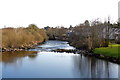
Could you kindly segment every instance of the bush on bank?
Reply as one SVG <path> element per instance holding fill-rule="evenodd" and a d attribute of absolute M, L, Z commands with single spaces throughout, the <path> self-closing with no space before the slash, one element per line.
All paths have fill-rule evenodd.
<path fill-rule="evenodd" d="M 26 28 L 3 28 L 2 31 L 2 48 L 8 48 L 6 49 L 11 48 L 15 48 L 28 47 L 29 45 L 29 47 L 38 43 L 42 43 L 42 42 L 47 40 L 47 36 L 45 31 L 43 29 L 39 29 L 36 25 L 32 24 L 30 25 Z"/>

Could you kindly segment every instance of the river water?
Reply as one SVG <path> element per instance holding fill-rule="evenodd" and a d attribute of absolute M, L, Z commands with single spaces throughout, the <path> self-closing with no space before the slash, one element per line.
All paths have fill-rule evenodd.
<path fill-rule="evenodd" d="M 13 52 L 4 52 L 2 55 L 2 62 L 0 59 L 0 65 L 2 65 L 2 77 L 5 78 L 118 78 L 119 76 L 119 69 L 120 65 L 103 60 L 98 59 L 93 57 L 88 57 L 81 54 L 67 53 L 63 52 L 63 53 L 56 52 L 52 52 L 51 50 L 60 49 L 75 49 L 74 47 L 70 46 L 67 42 L 63 41 L 58 41 L 50 40 L 45 43 L 45 44 L 37 46 L 35 49 L 30 49 L 29 51 Z"/>

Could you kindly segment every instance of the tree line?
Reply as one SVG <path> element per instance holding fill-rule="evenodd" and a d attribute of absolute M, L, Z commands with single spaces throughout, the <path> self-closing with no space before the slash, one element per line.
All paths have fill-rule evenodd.
<path fill-rule="evenodd" d="M 77 48 L 83 49 L 92 50 L 95 48 L 102 47 L 108 47 L 109 43 L 120 43 L 120 34 L 114 34 L 115 33 L 114 31 L 119 29 L 118 33 L 120 32 L 120 23 L 110 23 L 110 20 L 104 22 L 104 23 L 102 22 L 98 19 L 95 20 L 91 22 L 87 20 L 83 23 L 75 26 L 73 28 L 71 24 L 69 28 L 59 27 L 52 28 L 48 26 L 46 27 L 45 27 L 47 34 L 49 38 L 50 39 L 65 40 L 67 40 L 69 43 Z"/>
<path fill-rule="evenodd" d="M 49 39 L 50 40 L 64 40 L 69 42 L 69 43 L 77 48 L 83 49 L 92 50 L 95 48 L 102 47 L 106 47 L 110 44 L 108 43 L 120 43 L 120 34 L 114 34 L 118 29 L 118 33 L 120 33 L 120 23 L 110 23 L 110 20 L 103 22 L 102 22 L 98 19 L 95 20 L 91 22 L 87 20 L 86 19 L 84 23 L 74 26 L 74 28 L 71 24 L 69 28 L 66 28 L 62 26 L 54 27 L 50 27 L 48 26 L 43 29 L 39 29 L 35 24 L 30 24 L 28 27 L 24 28 L 21 27 L 17 28 L 8 27 L 10 28 L 4 28 L 0 29 L 1 34 L 2 33 L 1 37 L 2 35 L 2 43 L 0 47 L 5 48 L 21 48 L 30 47 L 39 43 L 41 43 Z M 112 37 L 110 36 L 114 36 L 114 38 Z"/>

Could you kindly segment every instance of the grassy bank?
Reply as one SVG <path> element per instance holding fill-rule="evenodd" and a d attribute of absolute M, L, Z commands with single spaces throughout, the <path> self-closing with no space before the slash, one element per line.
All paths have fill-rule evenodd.
<path fill-rule="evenodd" d="M 120 44 L 111 44 L 113 45 L 109 45 L 109 47 L 107 47 L 95 48 L 94 51 L 95 54 L 101 54 L 105 56 L 116 57 L 116 58 L 120 58 Z"/>

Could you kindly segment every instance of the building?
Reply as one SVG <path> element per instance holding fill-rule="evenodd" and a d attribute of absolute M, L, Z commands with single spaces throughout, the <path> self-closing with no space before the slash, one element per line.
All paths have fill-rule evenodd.
<path fill-rule="evenodd" d="M 120 0 L 118 3 L 118 21 L 120 24 Z"/>

